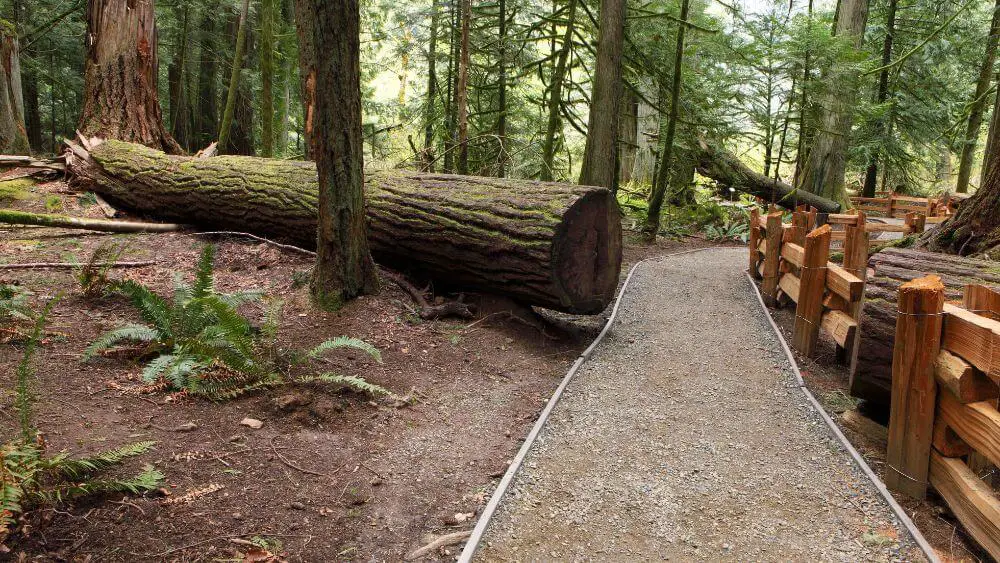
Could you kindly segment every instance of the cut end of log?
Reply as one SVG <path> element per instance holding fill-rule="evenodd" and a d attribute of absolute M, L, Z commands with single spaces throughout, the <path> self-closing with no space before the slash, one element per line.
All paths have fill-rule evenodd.
<path fill-rule="evenodd" d="M 900 291 L 903 292 L 930 291 L 943 293 L 945 288 L 940 277 L 936 275 L 930 275 L 920 278 L 914 279 L 900 286 Z"/>
<path fill-rule="evenodd" d="M 805 236 L 808 239 L 818 239 L 827 236 L 831 236 L 832 229 L 829 224 L 825 224 L 820 227 L 815 229 Z"/>
<path fill-rule="evenodd" d="M 566 304 L 580 314 L 595 314 L 600 312 L 613 300 L 619 279 L 622 256 L 621 223 L 617 204 L 608 190 L 597 190 L 580 197 L 564 214 L 559 233 L 553 240 L 553 275 L 566 295 Z"/>

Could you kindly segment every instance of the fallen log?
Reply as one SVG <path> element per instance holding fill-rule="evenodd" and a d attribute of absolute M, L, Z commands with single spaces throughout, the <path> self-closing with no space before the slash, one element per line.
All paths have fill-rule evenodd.
<path fill-rule="evenodd" d="M 946 301 L 961 301 L 966 284 L 977 283 L 995 287 L 1000 286 L 1000 270 L 995 262 L 902 248 L 885 248 L 869 258 L 869 275 L 866 287 L 865 307 L 860 328 L 861 337 L 856 368 L 851 375 L 850 393 L 885 408 L 890 405 L 891 377 L 899 285 L 930 274 L 938 275 L 945 286 Z"/>
<path fill-rule="evenodd" d="M 771 201 L 789 210 L 793 210 L 799 205 L 809 205 L 824 213 L 837 213 L 842 210 L 839 203 L 793 187 L 752 170 L 747 166 L 734 154 L 710 145 L 704 141 L 699 141 L 699 150 L 696 154 L 696 168 L 699 173 L 716 181 L 721 185 Z"/>
<path fill-rule="evenodd" d="M 375 257 L 383 263 L 420 270 L 439 282 L 508 295 L 526 303 L 572 313 L 597 314 L 612 300 L 618 281 L 622 253 L 619 211 L 612 195 L 607 189 L 566 184 L 385 170 L 367 176 L 365 185 L 370 243 Z M 67 169 L 75 186 L 100 194 L 113 204 L 169 220 L 248 232 L 282 239 L 301 246 L 315 247 L 318 187 L 315 163 L 231 156 L 200 158 L 172 156 L 143 146 L 116 141 L 68 143 Z"/>
<path fill-rule="evenodd" d="M 0 223 L 19 225 L 26 225 L 91 230 L 106 232 L 131 233 L 143 232 L 154 233 L 171 232 L 183 229 L 183 225 L 168 223 L 157 223 L 93 219 L 51 214 L 39 214 L 2 209 L 0 213 Z"/>

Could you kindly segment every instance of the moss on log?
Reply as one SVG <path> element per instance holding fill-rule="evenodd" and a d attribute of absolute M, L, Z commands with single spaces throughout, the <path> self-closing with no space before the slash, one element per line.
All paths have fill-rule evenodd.
<path fill-rule="evenodd" d="M 370 243 L 376 258 L 388 264 L 411 266 L 453 286 L 478 289 L 511 296 L 527 303 L 573 313 L 594 314 L 603 310 L 612 299 L 617 286 L 622 252 L 618 206 L 607 189 L 567 184 L 396 171 L 367 175 L 365 188 Z M 183 223 L 246 231 L 282 239 L 313 248 L 316 240 L 318 184 L 315 163 L 309 162 L 230 156 L 203 158 L 173 156 L 138 145 L 109 140 L 87 148 L 71 143 L 66 165 L 75 183 L 123 207 Z"/>

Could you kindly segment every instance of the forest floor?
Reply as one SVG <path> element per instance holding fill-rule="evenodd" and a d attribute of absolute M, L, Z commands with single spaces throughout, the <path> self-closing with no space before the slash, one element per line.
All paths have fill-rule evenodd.
<path fill-rule="evenodd" d="M 467 530 L 567 369 L 598 331 L 607 315 L 562 319 L 559 327 L 544 322 L 529 309 L 503 299 L 469 295 L 481 307 L 477 320 L 422 321 L 408 312 L 409 295 L 389 283 L 378 296 L 360 298 L 333 315 L 312 309 L 304 283 L 311 257 L 242 239 L 217 240 L 216 285 L 223 292 L 256 288 L 284 301 L 279 346 L 304 349 L 341 334 L 363 339 L 381 349 L 384 364 L 347 351 L 331 356 L 336 371 L 365 378 L 411 400 L 405 402 L 313 388 L 296 388 L 256 394 L 220 403 L 157 392 L 142 393 L 138 361 L 104 358 L 82 363 L 82 350 L 103 332 L 138 319 L 133 307 L 119 297 L 84 298 L 70 269 L 0 269 L 0 282 L 26 287 L 36 308 L 54 295 L 62 295 L 50 317 L 47 337 L 35 357 L 36 425 L 44 434 L 50 453 L 87 454 L 141 440 L 156 440 L 155 449 L 121 468 L 124 475 L 149 462 L 166 475 L 165 496 L 108 496 L 30 510 L 23 532 L 7 541 L 13 550 L 0 558 L 86 561 L 183 560 L 242 560 L 253 542 L 290 561 L 395 560 L 444 533 Z M 205 238 L 185 233 L 117 235 L 46 228 L 1 228 L 0 263 L 85 261 L 104 241 L 128 241 L 122 261 L 155 260 L 153 266 L 113 270 L 111 277 L 136 279 L 161 292 L 169 291 L 175 272 L 190 278 Z M 0 205 L 27 211 L 102 218 L 99 207 L 57 181 L 32 188 L 22 199 Z M 16 342 L 0 344 L 0 443 L 12 436 L 17 426 L 11 385 L 24 347 Z M 622 274 L 635 261 L 669 252 L 713 244 L 699 238 L 647 246 L 628 240 Z M 264 423 L 256 430 L 240 424 L 248 416 Z"/>
<path fill-rule="evenodd" d="M 720 249 L 653 260 L 638 267 L 613 329 L 567 388 L 504 499 L 480 547 L 479 559 L 491 561 L 538 560 L 728 560 L 919 561 L 925 558 L 882 497 L 801 393 L 788 362 L 756 302 L 743 273 L 744 249 Z"/>

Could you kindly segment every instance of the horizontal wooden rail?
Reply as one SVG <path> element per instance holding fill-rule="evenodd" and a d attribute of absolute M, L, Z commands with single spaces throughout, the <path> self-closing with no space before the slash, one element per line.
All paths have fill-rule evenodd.
<path fill-rule="evenodd" d="M 971 536 L 995 558 L 1000 554 L 1000 503 L 993 493 L 992 488 L 985 483 L 959 458 L 947 458 L 933 451 L 930 461 L 930 483 L 944 499 Z"/>

